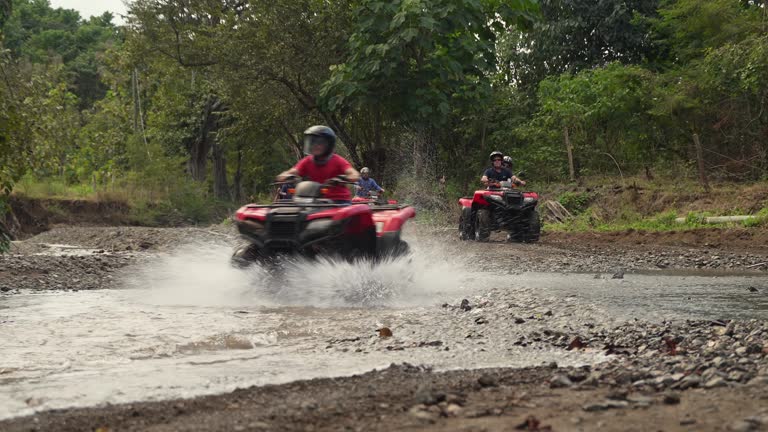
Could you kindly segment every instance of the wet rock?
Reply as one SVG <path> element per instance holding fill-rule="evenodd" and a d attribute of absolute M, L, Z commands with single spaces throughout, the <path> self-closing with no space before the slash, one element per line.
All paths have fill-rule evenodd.
<path fill-rule="evenodd" d="M 701 382 L 701 378 L 697 375 L 689 375 L 684 378 L 678 382 L 679 383 L 671 388 L 676 389 L 685 390 L 687 389 L 699 386 Z"/>
<path fill-rule="evenodd" d="M 416 405 L 409 410 L 409 415 L 420 420 L 432 422 L 438 417 L 438 414 L 433 412 L 428 411 L 426 406 L 422 405 Z"/>
<path fill-rule="evenodd" d="M 480 386 L 485 388 L 488 387 L 495 387 L 497 384 L 497 380 L 493 377 L 489 375 L 482 375 L 478 380 L 478 384 L 479 382 Z"/>
<path fill-rule="evenodd" d="M 486 324 L 488 323 L 488 320 L 486 318 L 482 317 L 477 317 L 474 322 L 479 325 Z"/>
<path fill-rule="evenodd" d="M 608 393 L 606 396 L 607 399 L 616 400 L 627 400 L 628 394 L 629 394 L 627 390 L 617 389 L 619 390 L 614 390 Z"/>
<path fill-rule="evenodd" d="M 634 394 L 629 396 L 628 396 L 626 400 L 634 405 L 643 406 L 650 406 L 654 401 L 654 399 L 648 396 Z"/>
<path fill-rule="evenodd" d="M 760 429 L 760 425 L 744 420 L 741 420 L 734 422 L 729 425 L 727 430 L 734 432 L 749 432 L 756 431 Z"/>
<path fill-rule="evenodd" d="M 625 401 L 607 400 L 602 402 L 589 404 L 583 406 L 582 409 L 589 412 L 609 410 L 610 409 L 620 409 L 629 406 L 629 403 Z"/>
<path fill-rule="evenodd" d="M 664 404 L 671 405 L 675 405 L 680 403 L 681 398 L 679 393 L 673 392 L 667 392 L 669 393 L 665 393 L 662 400 Z"/>
<path fill-rule="evenodd" d="M 443 411 L 444 415 L 448 417 L 455 417 L 459 415 L 460 415 L 463 410 L 462 406 L 461 406 L 457 404 L 451 403 L 447 405 Z"/>
<path fill-rule="evenodd" d="M 552 377 L 549 381 L 550 388 L 564 388 L 573 386 L 573 382 L 566 376 L 561 374 L 557 374 Z"/>
<path fill-rule="evenodd" d="M 460 304 L 459 308 L 464 311 L 469 311 L 473 308 L 472 307 L 467 299 L 463 299 Z"/>
<path fill-rule="evenodd" d="M 754 292 L 758 292 L 760 291 L 756 288 L 752 286 L 750 286 L 749 288 L 748 286 L 748 291 L 751 292 L 756 293 Z"/>
<path fill-rule="evenodd" d="M 514 322 L 516 323 L 514 324 L 520 324 L 525 323 L 525 319 L 521 318 L 517 317 L 519 318 L 515 318 Z"/>
<path fill-rule="evenodd" d="M 625 270 L 618 270 L 612 275 L 612 279 L 624 279 L 625 272 L 623 271 Z"/>
<path fill-rule="evenodd" d="M 415 394 L 415 398 L 416 402 L 422 405 L 427 406 L 435 405 L 446 400 L 446 396 L 445 393 L 434 391 L 431 387 L 426 385 L 421 385 L 417 390 Z"/>
<path fill-rule="evenodd" d="M 714 388 L 723 387 L 727 386 L 727 382 L 722 378 L 718 376 L 711 379 L 707 381 L 704 385 L 705 388 L 709 389 Z"/>

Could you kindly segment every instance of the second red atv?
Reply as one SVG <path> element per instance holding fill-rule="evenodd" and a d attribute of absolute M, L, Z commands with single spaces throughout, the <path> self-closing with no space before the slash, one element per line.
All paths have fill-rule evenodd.
<path fill-rule="evenodd" d="M 459 235 L 462 240 L 488 241 L 491 231 L 508 231 L 507 241 L 532 243 L 539 241 L 541 230 L 541 222 L 537 207 L 540 196 L 534 192 L 524 192 L 520 190 L 510 181 L 490 185 L 487 189 L 476 191 L 472 197 L 465 197 L 460 199 L 461 213 L 459 223 Z"/>
<path fill-rule="evenodd" d="M 266 263 L 282 256 L 300 256 L 310 258 L 320 255 L 340 257 L 346 259 L 370 258 L 375 259 L 403 255 L 409 251 L 407 243 L 401 239 L 401 230 L 407 220 L 415 216 L 415 209 L 409 206 L 394 204 L 372 206 L 367 203 L 337 204 L 328 199 L 324 198 L 328 185 L 309 181 L 299 181 L 292 192 L 291 200 L 279 200 L 270 205 L 249 204 L 236 211 L 235 222 L 244 242 L 234 251 L 233 264 L 246 265 L 252 262 Z"/>

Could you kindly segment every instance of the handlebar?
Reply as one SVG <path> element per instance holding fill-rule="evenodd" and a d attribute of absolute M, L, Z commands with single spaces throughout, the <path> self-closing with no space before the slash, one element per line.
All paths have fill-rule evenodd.
<path fill-rule="evenodd" d="M 348 181 L 346 176 L 341 175 L 330 179 L 323 183 L 323 186 L 332 186 L 336 184 L 342 184 L 353 185 L 358 183 L 354 182 Z M 287 184 L 295 184 L 308 179 L 304 177 L 294 175 L 286 177 L 284 181 L 277 181 L 270 184 L 276 186 L 281 186 Z"/>

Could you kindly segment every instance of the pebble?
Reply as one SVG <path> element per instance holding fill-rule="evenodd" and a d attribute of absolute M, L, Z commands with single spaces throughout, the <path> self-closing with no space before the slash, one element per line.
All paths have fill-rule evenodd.
<path fill-rule="evenodd" d="M 478 379 L 478 383 L 479 383 L 481 387 L 493 387 L 497 385 L 497 382 L 495 378 L 489 375 L 483 375 Z"/>
<path fill-rule="evenodd" d="M 663 403 L 665 404 L 672 405 L 679 404 L 681 399 L 680 394 L 675 392 L 669 392 L 663 395 Z"/>
<path fill-rule="evenodd" d="M 628 407 L 629 403 L 625 401 L 607 400 L 602 402 L 589 404 L 585 405 L 582 407 L 584 411 L 601 411 L 611 409 L 618 409 Z"/>
<path fill-rule="evenodd" d="M 550 378 L 549 382 L 550 388 L 564 388 L 573 386 L 573 382 L 566 376 L 561 374 L 557 374 Z"/>

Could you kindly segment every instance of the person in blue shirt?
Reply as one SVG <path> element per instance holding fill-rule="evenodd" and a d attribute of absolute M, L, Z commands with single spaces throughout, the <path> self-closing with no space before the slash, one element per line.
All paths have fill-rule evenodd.
<path fill-rule="evenodd" d="M 281 186 L 278 192 L 278 199 L 281 200 L 290 200 L 292 199 L 292 195 L 289 190 L 295 187 L 295 185 L 291 183 L 286 183 L 282 185 Z"/>
<path fill-rule="evenodd" d="M 360 172 L 361 178 L 358 180 L 356 188 L 357 190 L 357 196 L 365 198 L 369 197 L 369 194 L 371 191 L 384 192 L 384 189 L 379 186 L 373 178 L 370 178 L 370 169 L 366 167 L 363 167 Z"/>

